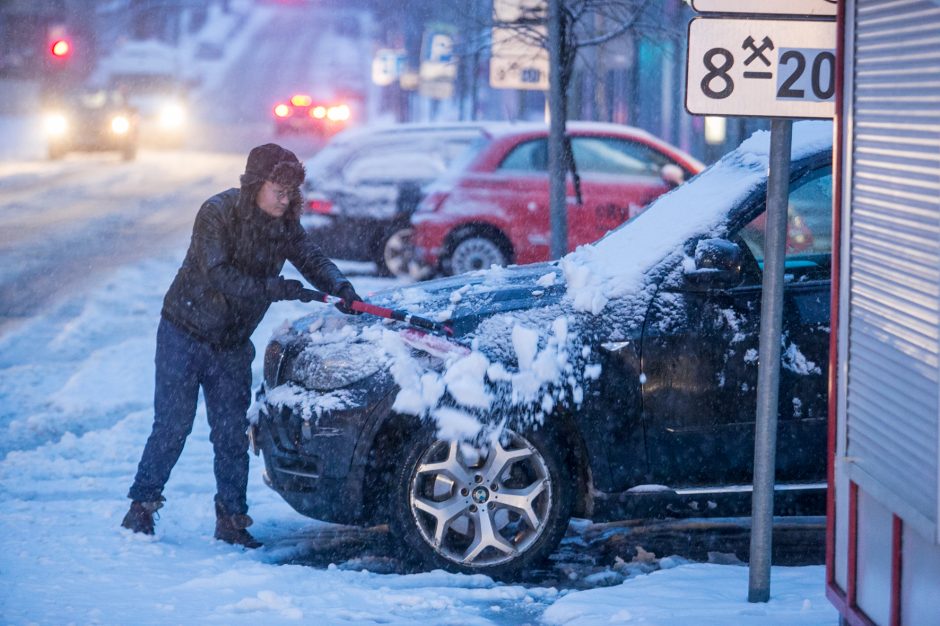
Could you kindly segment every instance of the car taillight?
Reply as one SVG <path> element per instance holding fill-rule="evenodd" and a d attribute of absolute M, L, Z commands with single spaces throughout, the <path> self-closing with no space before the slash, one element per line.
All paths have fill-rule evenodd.
<path fill-rule="evenodd" d="M 307 211 L 311 213 L 324 214 L 328 214 L 332 212 L 332 202 L 324 196 L 315 196 L 308 199 Z"/>
<path fill-rule="evenodd" d="M 309 95 L 301 94 L 295 94 L 290 101 L 293 106 L 298 107 L 308 107 L 312 103 L 312 99 Z"/>
<path fill-rule="evenodd" d="M 426 196 L 424 200 L 422 200 L 418 208 L 418 211 L 423 211 L 430 212 L 439 210 L 450 195 L 447 191 L 439 191 L 433 191 Z"/>
<path fill-rule="evenodd" d="M 309 110 L 309 115 L 316 119 L 323 119 L 327 114 L 327 108 L 321 105 L 317 105 L 319 106 L 314 107 Z"/>
<path fill-rule="evenodd" d="M 288 105 L 281 103 L 274 106 L 274 113 L 276 117 L 282 118 L 287 117 L 291 114 L 292 110 Z"/>
<path fill-rule="evenodd" d="M 327 116 L 330 121 L 344 121 L 349 120 L 351 112 L 349 107 L 345 104 L 330 107 L 327 111 Z"/>

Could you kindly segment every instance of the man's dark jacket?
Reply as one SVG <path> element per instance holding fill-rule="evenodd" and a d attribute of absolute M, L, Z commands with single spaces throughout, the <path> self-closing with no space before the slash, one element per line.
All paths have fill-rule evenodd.
<path fill-rule="evenodd" d="M 289 210 L 281 219 L 269 216 L 256 206 L 253 198 L 248 199 L 236 187 L 212 197 L 204 203 L 197 214 L 187 255 L 164 299 L 163 316 L 196 338 L 221 348 L 239 346 L 248 340 L 272 302 L 266 290 L 266 281 L 279 275 L 285 260 L 289 260 L 309 282 L 321 290 L 334 294 L 348 282 L 338 268 L 324 255 L 301 226 L 297 214 Z"/>

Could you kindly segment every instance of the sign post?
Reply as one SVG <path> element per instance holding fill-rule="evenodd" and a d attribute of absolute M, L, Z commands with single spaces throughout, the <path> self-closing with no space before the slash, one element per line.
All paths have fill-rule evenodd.
<path fill-rule="evenodd" d="M 826 21 L 810 20 L 711 17 L 695 18 L 690 22 L 686 80 L 686 108 L 691 114 L 770 117 L 771 126 L 760 331 L 749 571 L 748 602 L 768 602 L 770 593 L 773 515 L 783 299 L 792 130 L 792 118 L 830 118 L 834 116 L 836 24 L 831 20 L 836 8 L 835 0 L 764 0 L 746 3 L 735 0 L 692 0 L 697 11 L 723 13 L 759 13 L 767 15 L 825 16 Z"/>

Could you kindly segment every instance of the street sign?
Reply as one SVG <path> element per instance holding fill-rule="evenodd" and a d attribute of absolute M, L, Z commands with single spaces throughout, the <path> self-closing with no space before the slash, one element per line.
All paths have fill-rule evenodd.
<path fill-rule="evenodd" d="M 380 49 L 376 51 L 372 64 L 372 77 L 373 83 L 379 86 L 388 86 L 395 82 L 400 76 L 404 67 L 405 58 L 405 54 L 404 50 L 389 49 Z"/>
<path fill-rule="evenodd" d="M 716 115 L 791 118 L 833 118 L 835 111 L 834 99 L 836 72 L 835 52 L 836 38 L 836 23 L 829 21 L 694 18 L 689 26 L 686 92 L 686 108 L 692 115 Z"/>
<path fill-rule="evenodd" d="M 503 89 L 547 90 L 549 85 L 549 60 L 548 51 L 532 39 L 533 35 L 513 28 L 492 28 L 492 49 L 490 63 L 490 84 L 492 88 Z M 531 26 L 531 33 L 544 33 L 544 26 Z"/>
<path fill-rule="evenodd" d="M 548 6 L 546 0 L 493 0 L 493 17 L 496 24 L 504 23 L 504 24 L 525 22 L 530 23 L 540 23 L 547 19 Z"/>
<path fill-rule="evenodd" d="M 765 15 L 836 16 L 837 0 L 751 0 L 746 2 L 741 0 L 692 0 L 692 6 L 696 11 L 706 13 L 745 13 L 753 15 Z"/>
<path fill-rule="evenodd" d="M 420 92 L 423 96 L 434 99 L 448 99 L 452 97 L 454 89 L 454 83 L 457 73 L 457 61 L 453 53 L 454 41 L 453 34 L 447 30 L 430 28 L 425 35 L 422 47 L 421 62 L 419 70 L 420 86 Z"/>
<path fill-rule="evenodd" d="M 547 41 L 546 23 L 548 10 L 547 0 L 493 0 L 493 22 L 490 67 L 490 87 L 498 89 L 549 90 L 549 54 L 543 44 Z"/>

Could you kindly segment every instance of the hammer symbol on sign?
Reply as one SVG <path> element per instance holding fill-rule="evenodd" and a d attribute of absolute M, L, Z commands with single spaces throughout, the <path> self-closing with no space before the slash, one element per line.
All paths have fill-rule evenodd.
<path fill-rule="evenodd" d="M 746 50 L 749 48 L 754 52 L 744 61 L 745 66 L 749 64 L 758 57 L 768 68 L 772 63 L 763 55 L 763 50 L 773 50 L 774 46 L 770 38 L 765 36 L 760 46 L 756 46 L 754 38 L 749 35 L 743 43 L 742 48 Z"/>

